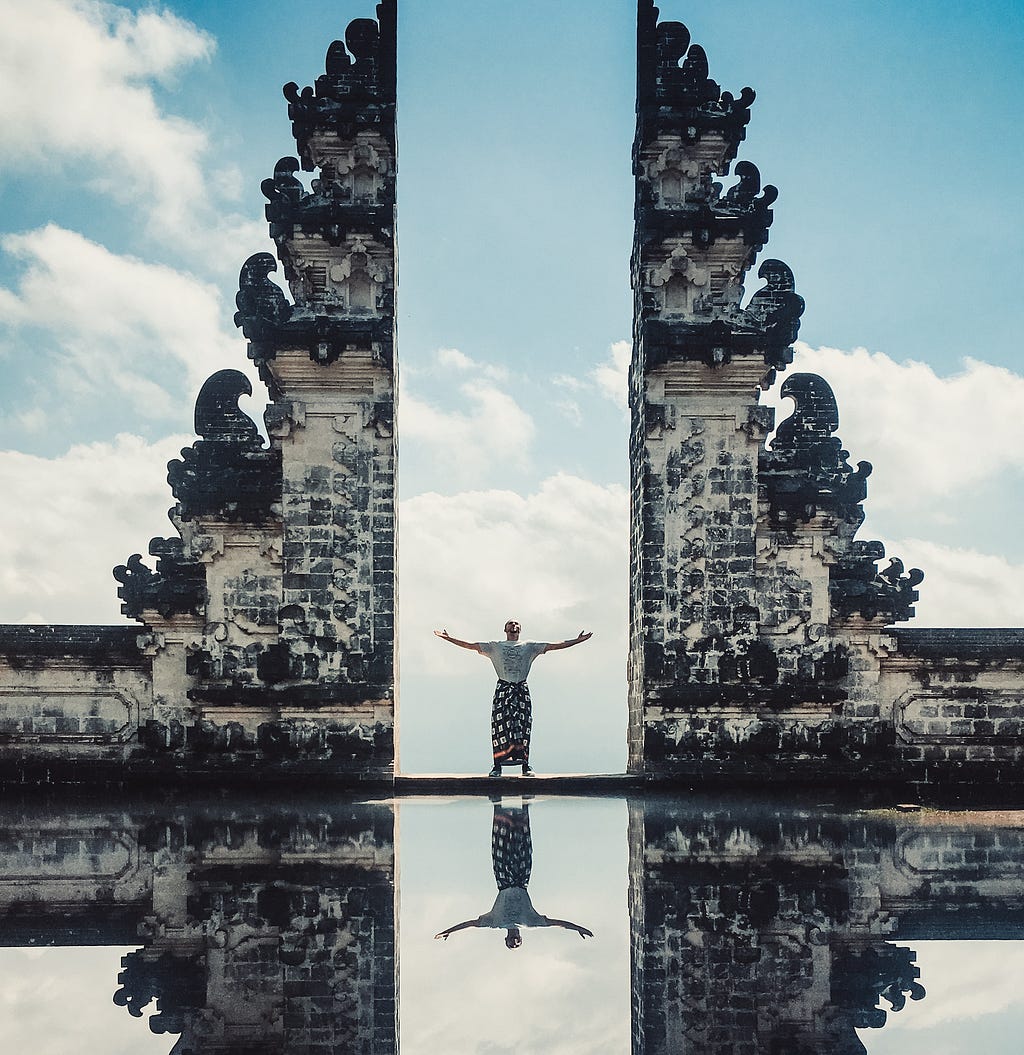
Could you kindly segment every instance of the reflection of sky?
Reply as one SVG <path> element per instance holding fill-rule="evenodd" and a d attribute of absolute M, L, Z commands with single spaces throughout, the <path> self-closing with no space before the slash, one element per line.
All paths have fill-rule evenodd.
<path fill-rule="evenodd" d="M 535 802 L 530 808 L 534 861 L 528 889 L 537 912 L 579 923 L 595 932 L 587 941 L 562 928 L 524 929 L 522 948 L 506 950 L 503 931 L 470 929 L 438 942 L 432 936 L 442 928 L 488 911 L 495 899 L 496 886 L 491 866 L 491 803 L 483 798 L 442 803 L 404 802 L 400 805 L 401 961 L 401 1031 L 403 1055 L 423 1055 L 439 1051 L 495 1054 L 507 1052 L 587 1053 L 618 1055 L 629 1050 L 630 1019 L 625 802 L 621 800 L 554 800 Z"/>
<path fill-rule="evenodd" d="M 897 1014 L 889 1014 L 884 1029 L 858 1031 L 870 1055 L 960 1055 L 971 1050 L 991 1055 L 1020 1053 L 1024 1034 L 1024 941 L 915 941 L 898 943 L 910 945 L 917 953 L 916 962 L 921 970 L 920 980 L 928 993 L 922 1001 L 910 1002 Z"/>
<path fill-rule="evenodd" d="M 167 1055 L 178 1037 L 151 1034 L 147 1023 L 156 1006 L 150 1005 L 138 1020 L 113 1003 L 121 958 L 129 948 L 109 947 L 84 948 L 0 949 L 0 1053 L 30 1052 L 40 1055 Z"/>

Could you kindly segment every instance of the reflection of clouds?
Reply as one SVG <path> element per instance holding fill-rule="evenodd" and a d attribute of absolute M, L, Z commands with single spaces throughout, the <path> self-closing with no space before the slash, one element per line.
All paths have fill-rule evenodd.
<path fill-rule="evenodd" d="M 583 920 L 597 935 L 585 941 L 564 929 L 524 929 L 521 949 L 506 950 L 503 931 L 469 930 L 444 942 L 432 940 L 436 921 L 465 918 L 488 909 L 493 899 L 490 846 L 491 803 L 482 799 L 428 811 L 402 806 L 401 1018 L 403 1055 L 443 1051 L 493 1055 L 541 1051 L 547 1055 L 618 1055 L 629 1050 L 629 931 L 626 907 L 625 806 L 621 801 L 554 801 L 531 804 L 534 868 L 529 887 L 536 909 L 550 916 Z"/>
<path fill-rule="evenodd" d="M 890 1050 L 909 1055 L 917 1048 L 907 1049 L 908 1033 L 930 1031 L 937 1027 L 1012 1012 L 1014 1019 L 1024 1012 L 1024 991 L 1020 982 L 1024 974 L 1024 941 L 920 941 L 908 943 L 917 951 L 916 963 L 921 969 L 921 981 L 927 990 L 928 996 L 917 1004 L 908 1004 L 900 1014 L 889 1014 L 884 1030 L 861 1032 L 861 1040 L 873 1042 L 868 1046 L 873 1055 Z M 941 1051 L 942 1038 L 928 1038 L 927 1051 L 932 1055 Z M 1019 1046 L 1007 1050 L 1019 1051 Z"/>
<path fill-rule="evenodd" d="M 0 949 L 0 1052 L 31 1052 L 35 1055 L 143 1055 L 167 1055 L 177 1037 L 152 1035 L 147 1025 L 148 1013 L 139 1021 L 111 1002 L 122 957 L 129 950 L 118 947 L 92 948 Z"/>

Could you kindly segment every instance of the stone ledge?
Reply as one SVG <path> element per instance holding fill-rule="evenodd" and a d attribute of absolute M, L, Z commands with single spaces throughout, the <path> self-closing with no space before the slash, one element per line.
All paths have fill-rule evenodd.
<path fill-rule="evenodd" d="M 132 626 L 102 626 L 47 624 L 0 624 L 0 659 L 36 658 L 45 659 L 80 658 L 104 661 L 108 664 L 148 669 L 151 661 L 141 653 L 137 641 L 143 628 Z"/>
<path fill-rule="evenodd" d="M 964 660 L 993 662 L 1000 661 L 1013 661 L 1024 663 L 1024 628 L 910 628 L 887 631 L 895 637 L 901 654 L 934 660 Z"/>

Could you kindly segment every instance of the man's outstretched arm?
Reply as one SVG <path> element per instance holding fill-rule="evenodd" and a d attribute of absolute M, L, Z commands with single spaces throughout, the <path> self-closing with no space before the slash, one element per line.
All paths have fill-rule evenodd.
<path fill-rule="evenodd" d="M 560 642 L 547 644 L 544 650 L 545 653 L 550 651 L 568 648 L 588 640 L 592 637 L 592 632 L 587 632 L 581 631 L 577 637 Z"/>
<path fill-rule="evenodd" d="M 436 934 L 433 938 L 446 940 L 449 935 L 458 931 L 473 927 L 480 927 L 480 916 L 472 920 L 468 920 L 448 928 Z"/>
<path fill-rule="evenodd" d="M 548 917 L 543 917 L 545 921 L 544 925 L 559 927 L 575 931 L 583 939 L 594 936 L 592 931 L 586 928 L 572 922 Z"/>
<path fill-rule="evenodd" d="M 446 630 L 435 630 L 434 634 L 440 638 L 460 647 L 480 653 L 481 651 L 477 644 L 461 640 L 451 636 Z"/>

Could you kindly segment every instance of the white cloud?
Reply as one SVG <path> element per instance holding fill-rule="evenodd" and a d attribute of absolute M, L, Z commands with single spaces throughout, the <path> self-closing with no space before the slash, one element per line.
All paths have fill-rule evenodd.
<path fill-rule="evenodd" d="M 475 480 L 499 459 L 520 469 L 528 467 L 535 428 L 533 420 L 512 397 L 487 380 L 475 378 L 459 384 L 458 389 L 468 405 L 468 410 L 444 410 L 403 391 L 400 402 L 400 423 L 402 440 L 416 449 L 417 453 L 425 453 L 443 462 L 451 479 L 463 482 Z"/>
<path fill-rule="evenodd" d="M 628 372 L 632 350 L 631 342 L 623 340 L 615 342 L 609 347 L 609 360 L 600 365 L 592 372 L 591 376 L 602 395 L 611 400 L 624 411 L 627 407 L 628 385 Z"/>
<path fill-rule="evenodd" d="M 437 350 L 436 355 L 436 360 L 440 365 L 464 371 L 472 369 L 477 365 L 471 358 L 455 348 L 442 348 Z"/>
<path fill-rule="evenodd" d="M 898 556 L 906 566 L 917 566 L 925 570 L 926 577 L 919 589 L 921 599 L 915 605 L 916 614 L 910 625 L 917 627 L 1015 627 L 1024 626 L 1024 565 L 1013 563 L 1001 556 L 947 546 L 923 539 L 885 541 L 888 556 Z"/>
<path fill-rule="evenodd" d="M 624 642 L 628 532 L 628 496 L 624 486 L 604 486 L 559 473 L 543 482 L 533 494 L 523 495 L 510 491 L 472 491 L 446 496 L 428 492 L 401 503 L 402 533 L 400 556 L 403 588 L 403 620 L 419 643 L 409 657 L 426 670 L 449 669 L 449 657 L 438 658 L 438 650 L 425 634 L 445 620 L 462 628 L 476 626 L 474 633 L 498 632 L 507 618 L 517 617 L 529 637 L 545 639 L 544 635 L 574 633 L 586 625 L 600 628 L 605 641 Z"/>
<path fill-rule="evenodd" d="M 444 368 L 452 369 L 462 372 L 472 372 L 496 381 L 507 381 L 510 375 L 508 370 L 503 366 L 482 362 L 472 358 L 456 348 L 441 348 L 436 351 L 435 360 L 438 365 Z"/>
<path fill-rule="evenodd" d="M 552 384 L 569 389 L 571 391 L 580 391 L 587 388 L 586 383 L 579 378 L 572 375 L 560 374 L 551 378 Z"/>
<path fill-rule="evenodd" d="M 4 559 L 0 566 L 0 622 L 123 623 L 111 569 L 136 551 L 146 555 L 150 537 L 175 534 L 165 514 L 174 501 L 166 482 L 166 462 L 193 440 L 191 436 L 172 436 L 151 445 L 132 435 L 119 435 L 113 443 L 79 444 L 57 458 L 43 458 L 12 451 L 0 451 L 0 492 L 18 496 L 18 501 L 0 504 L 0 536 L 4 541 Z"/>
<path fill-rule="evenodd" d="M 795 359 L 787 374 L 804 371 L 821 374 L 836 393 L 840 415 L 839 434 L 853 461 L 869 460 L 875 468 L 869 483 L 870 509 L 905 509 L 911 503 L 944 503 L 962 487 L 987 481 L 1010 469 L 1024 469 L 1024 376 L 968 357 L 959 373 L 940 377 L 928 364 L 910 361 L 901 364 L 883 354 L 859 348 L 851 352 L 825 347 L 815 349 L 798 341 Z M 778 385 L 764 398 L 767 403 L 779 406 Z M 780 420 L 792 410 L 788 400 L 779 412 Z"/>
<path fill-rule="evenodd" d="M 41 229 L 1 239 L 0 246 L 23 266 L 16 290 L 0 290 L 0 325 L 43 333 L 56 349 L 58 371 L 55 384 L 77 393 L 109 396 L 111 387 L 149 416 L 180 416 L 182 404 L 214 370 L 225 367 L 245 368 L 243 340 L 221 328 L 227 312 L 216 288 L 172 268 L 116 254 L 76 233 L 51 225 Z"/>
<path fill-rule="evenodd" d="M 162 111 L 153 94 L 153 82 L 166 84 L 190 67 L 210 59 L 216 47 L 213 37 L 167 10 L 149 9 L 137 12 L 97 0 L 0 0 L 3 32 L 0 36 L 0 169 L 32 173 L 39 165 L 72 171 L 78 181 L 119 201 L 140 206 L 151 234 L 194 250 L 200 243 L 209 253 L 220 254 L 225 239 L 235 247 L 253 236 L 255 226 L 221 213 L 222 202 L 211 202 L 238 180 L 226 174 L 208 172 L 210 145 L 206 132 L 192 121 Z"/>
<path fill-rule="evenodd" d="M 556 407 L 573 427 L 578 428 L 582 427 L 583 423 L 583 413 L 578 403 L 575 400 L 568 399 L 555 402 Z"/>

